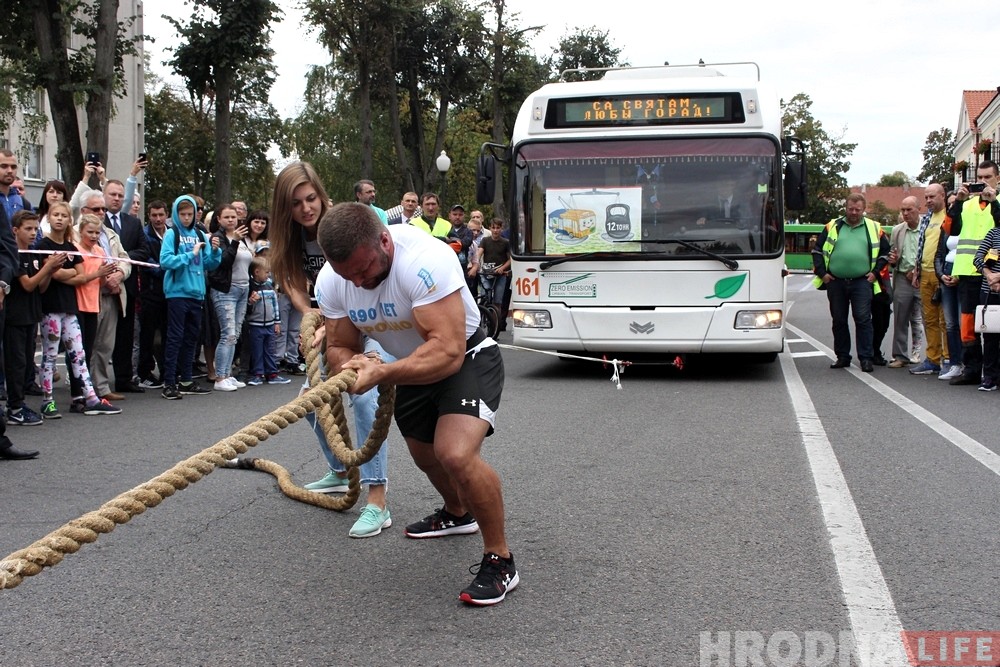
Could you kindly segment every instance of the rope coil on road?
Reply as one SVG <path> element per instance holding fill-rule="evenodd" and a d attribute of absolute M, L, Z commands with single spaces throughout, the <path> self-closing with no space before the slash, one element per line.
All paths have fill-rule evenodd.
<path fill-rule="evenodd" d="M 331 449 L 349 468 L 350 490 L 344 497 L 336 498 L 308 491 L 294 484 L 289 473 L 278 464 L 261 459 L 241 460 L 238 465 L 269 472 L 278 478 L 279 488 L 289 496 L 320 507 L 340 511 L 352 507 L 360 493 L 358 466 L 375 455 L 388 432 L 395 392 L 393 386 L 379 386 L 380 397 L 374 425 L 365 445 L 360 450 L 352 450 L 341 396 L 358 378 L 353 371 L 346 370 L 327 380 L 319 382 L 323 346 L 307 350 L 307 362 L 312 389 L 199 453 L 178 463 L 169 470 L 103 504 L 100 508 L 74 519 L 27 547 L 12 553 L 0 561 L 0 590 L 14 588 L 26 577 L 33 576 L 62 561 L 66 554 L 76 553 L 84 544 L 96 541 L 101 533 L 107 533 L 149 508 L 159 505 L 162 500 L 198 481 L 218 467 L 233 467 L 231 460 L 313 412 L 324 431 Z M 311 341 L 320 321 L 317 314 L 306 314 L 302 324 L 303 340 Z"/>

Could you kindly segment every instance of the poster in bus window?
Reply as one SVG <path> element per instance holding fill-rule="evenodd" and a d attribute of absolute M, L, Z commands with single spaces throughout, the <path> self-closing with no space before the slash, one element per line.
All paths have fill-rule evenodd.
<path fill-rule="evenodd" d="M 641 244 L 629 242 L 640 238 L 642 187 L 616 187 L 607 189 L 595 188 L 550 188 L 546 190 L 546 254 L 555 254 L 638 251 Z"/>

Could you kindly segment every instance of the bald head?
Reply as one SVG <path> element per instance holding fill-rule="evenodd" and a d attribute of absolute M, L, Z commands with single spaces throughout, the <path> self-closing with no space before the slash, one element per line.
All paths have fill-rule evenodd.
<path fill-rule="evenodd" d="M 943 210 L 945 206 L 946 193 L 944 187 L 937 183 L 932 183 L 925 189 L 924 196 L 926 208 L 932 213 L 937 213 Z"/>
<path fill-rule="evenodd" d="M 900 210 L 904 221 L 911 228 L 915 228 L 919 220 L 920 213 L 918 200 L 912 196 L 907 196 L 902 200 Z"/>

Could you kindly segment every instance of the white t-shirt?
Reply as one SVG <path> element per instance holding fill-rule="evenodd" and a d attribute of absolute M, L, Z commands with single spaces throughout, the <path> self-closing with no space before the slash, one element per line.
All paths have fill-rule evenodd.
<path fill-rule="evenodd" d="M 398 358 L 406 357 L 425 342 L 417 329 L 412 317 L 413 308 L 433 303 L 457 291 L 461 291 L 465 314 L 466 341 L 478 330 L 480 319 L 478 308 L 469 290 L 456 254 L 449 245 L 419 229 L 406 225 L 394 225 L 388 228 L 395 246 L 393 261 L 387 279 L 373 291 L 357 287 L 337 274 L 329 263 L 321 269 L 316 282 L 316 297 L 323 316 L 332 319 L 349 318 L 360 331 L 379 342 L 389 353 Z"/>

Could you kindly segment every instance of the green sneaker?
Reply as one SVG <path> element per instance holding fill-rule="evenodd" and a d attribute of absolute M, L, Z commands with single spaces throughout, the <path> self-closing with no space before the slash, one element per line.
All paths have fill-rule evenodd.
<path fill-rule="evenodd" d="M 331 470 L 321 479 L 311 483 L 304 485 L 305 490 L 321 493 L 346 493 L 349 488 L 349 480 L 345 477 L 341 477 Z"/>
<path fill-rule="evenodd" d="M 60 419 L 62 415 L 59 413 L 54 400 L 49 400 L 41 405 L 41 414 L 44 419 Z"/>
<path fill-rule="evenodd" d="M 383 529 L 391 526 L 392 522 L 388 508 L 384 510 L 373 504 L 367 504 L 359 517 L 350 530 L 349 535 L 354 538 L 364 538 L 378 535 Z"/>

